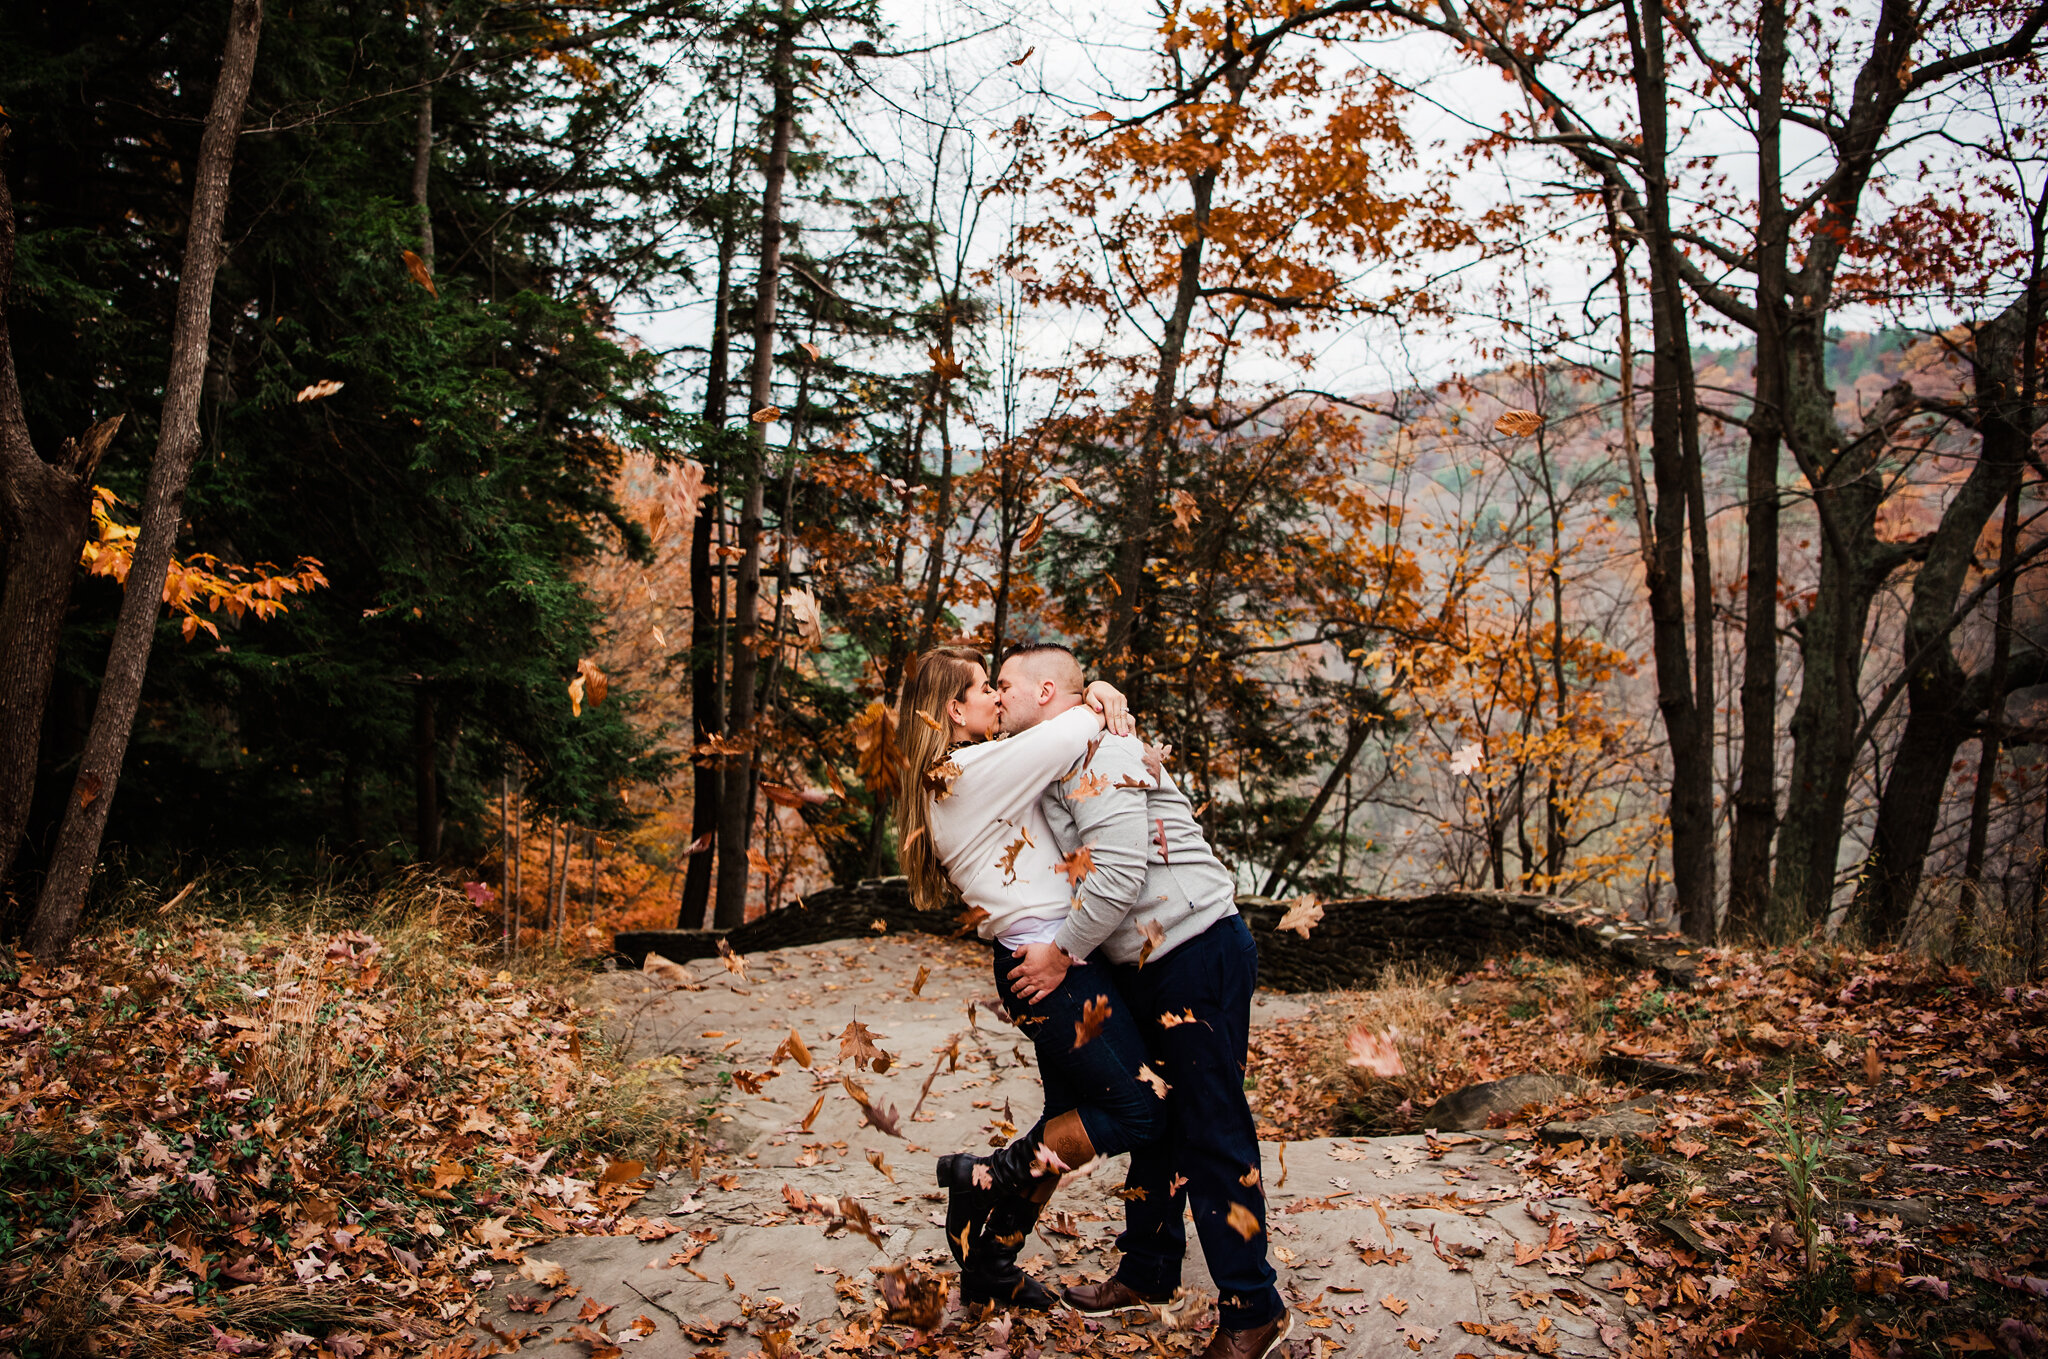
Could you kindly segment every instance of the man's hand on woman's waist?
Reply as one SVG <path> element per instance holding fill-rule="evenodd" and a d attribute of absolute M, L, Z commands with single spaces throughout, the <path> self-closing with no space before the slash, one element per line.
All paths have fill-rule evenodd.
<path fill-rule="evenodd" d="M 1010 987 L 1020 999 L 1035 1004 L 1056 990 L 1063 981 L 1069 968 L 1083 964 L 1067 955 L 1059 946 L 1051 942 L 1039 942 L 1013 951 L 1013 956 L 1023 961 L 1009 976 Z"/>

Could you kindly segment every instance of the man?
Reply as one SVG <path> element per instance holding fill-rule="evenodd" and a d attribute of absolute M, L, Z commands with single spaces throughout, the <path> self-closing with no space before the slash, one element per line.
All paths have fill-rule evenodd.
<path fill-rule="evenodd" d="M 1085 1314 L 1099 1316 L 1169 1301 L 1178 1286 L 1186 1244 L 1184 1215 L 1192 1207 L 1198 1236 L 1219 1291 L 1219 1324 L 1203 1359 L 1266 1359 L 1293 1329 L 1266 1253 L 1265 1215 L 1256 1127 L 1243 1091 L 1252 993 L 1256 983 L 1256 947 L 1234 903 L 1235 882 L 1205 841 L 1187 799 L 1164 771 L 1150 775 L 1137 737 L 1105 735 L 1092 758 L 1044 792 L 1043 808 L 1061 853 L 1089 848 L 1093 867 L 1074 884 L 1074 905 L 1050 941 L 1026 944 L 1009 981 L 1025 999 L 1058 989 L 1072 966 L 1104 966 L 1135 1011 L 1154 1066 L 1169 1085 L 1166 1137 L 1132 1152 L 1118 1272 L 1106 1282 L 1068 1289 L 1067 1300 Z M 1084 676 L 1070 650 L 1039 644 L 1012 652 L 1002 666 L 996 690 L 1001 730 L 1015 735 L 1080 704 Z"/>

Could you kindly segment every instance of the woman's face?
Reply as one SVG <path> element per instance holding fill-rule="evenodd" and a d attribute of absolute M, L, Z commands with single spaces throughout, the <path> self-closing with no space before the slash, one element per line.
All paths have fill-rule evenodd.
<path fill-rule="evenodd" d="M 997 721 L 996 694 L 984 667 L 978 664 L 973 667 L 973 676 L 963 697 L 950 701 L 946 707 L 952 723 L 952 739 L 985 740 L 995 728 Z"/>

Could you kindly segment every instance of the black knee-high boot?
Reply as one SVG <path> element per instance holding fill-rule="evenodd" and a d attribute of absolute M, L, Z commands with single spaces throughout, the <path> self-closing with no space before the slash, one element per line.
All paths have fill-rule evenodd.
<path fill-rule="evenodd" d="M 1093 1160 L 1095 1149 L 1077 1112 L 1068 1110 L 985 1158 L 960 1153 L 939 1158 L 938 1179 L 949 1191 L 947 1226 L 949 1250 L 961 1266 L 962 1301 L 1044 1310 L 1056 1305 L 1057 1297 L 1022 1272 L 1015 1262 L 1024 1242 L 1057 1185 L 1059 1176 L 1049 1170 L 1034 1176 L 1040 1147 L 1049 1148 L 1069 1170 Z"/>
<path fill-rule="evenodd" d="M 1017 1259 L 1042 1210 L 1046 1195 L 1031 1196 L 1009 1195 L 995 1199 L 962 1259 L 960 1285 L 963 1304 L 970 1306 L 993 1302 L 997 1306 L 1035 1310 L 1049 1310 L 1058 1304 L 1058 1297 L 1018 1267 Z"/>

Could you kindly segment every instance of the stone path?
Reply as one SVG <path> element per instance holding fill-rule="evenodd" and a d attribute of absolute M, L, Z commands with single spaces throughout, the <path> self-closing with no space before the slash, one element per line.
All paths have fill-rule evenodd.
<path fill-rule="evenodd" d="M 654 1323 L 630 1359 L 761 1351 L 764 1330 L 789 1330 L 794 1353 L 857 1352 L 877 1267 L 917 1260 L 951 1273 L 932 1174 L 936 1154 L 985 1148 L 997 1117 L 1028 1127 L 1041 1104 L 1030 1045 L 994 1014 L 985 946 L 904 935 L 846 941 L 748 956 L 744 982 L 712 961 L 690 964 L 693 989 L 665 990 L 645 973 L 605 973 L 593 983 L 633 1053 L 669 1082 L 675 1097 L 708 1109 L 719 1154 L 694 1183 L 687 1168 L 667 1170 L 629 1214 L 671 1235 L 623 1224 L 628 1235 L 572 1235 L 527 1245 L 528 1277 L 558 1263 L 579 1291 L 541 1317 L 512 1313 L 509 1297 L 544 1291 L 501 1264 L 486 1309 L 499 1330 L 536 1330 L 526 1348 L 568 1339 L 583 1298 L 616 1307 L 602 1321 L 616 1337 L 639 1315 Z M 1513 1164 L 1530 1151 L 1467 1134 L 1265 1143 L 1264 1162 L 1275 1268 L 1299 1319 L 1288 1352 L 1297 1356 L 1620 1353 L 1632 1328 L 1625 1240 L 1579 1199 L 1530 1200 Z M 1049 1283 L 1099 1278 L 1114 1267 L 1123 1163 L 1115 1158 L 1069 1179 L 1025 1247 L 1024 1266 Z M 1184 1316 L 1091 1324 L 1087 1352 L 1136 1353 L 1173 1322 L 1196 1325 L 1213 1290 L 1192 1230 L 1184 1280 L 1195 1305 Z M 839 1035 L 857 1019 L 895 1060 L 884 1075 L 841 1064 Z M 878 1109 L 900 1111 L 902 1139 L 868 1127 L 840 1077 L 853 1076 Z M 810 1050 L 809 1071 L 786 1057 L 756 1095 L 745 1091 L 793 1026 Z M 853 1198 L 875 1223 L 877 1244 L 807 1204 Z M 1255 1025 L 1302 1013 L 1304 998 L 1261 993 L 1254 1006 Z M 980 1332 L 948 1338 L 967 1354 L 988 1348 Z M 580 1195 L 564 1186 L 564 1215 L 575 1217 Z"/>

